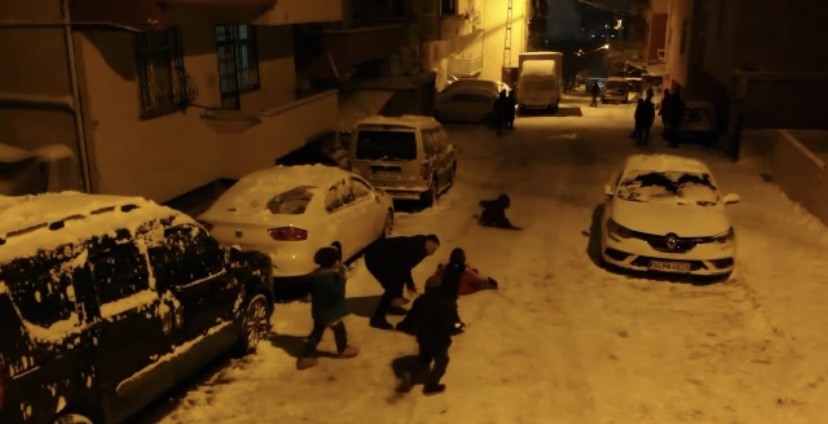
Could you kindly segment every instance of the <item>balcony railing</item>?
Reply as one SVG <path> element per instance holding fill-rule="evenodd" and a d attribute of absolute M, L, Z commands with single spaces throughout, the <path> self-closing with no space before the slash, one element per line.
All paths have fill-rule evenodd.
<path fill-rule="evenodd" d="M 478 56 L 467 58 L 458 57 L 450 59 L 449 66 L 449 73 L 457 77 L 473 77 L 478 75 L 482 72 L 483 64 L 483 56 Z"/>

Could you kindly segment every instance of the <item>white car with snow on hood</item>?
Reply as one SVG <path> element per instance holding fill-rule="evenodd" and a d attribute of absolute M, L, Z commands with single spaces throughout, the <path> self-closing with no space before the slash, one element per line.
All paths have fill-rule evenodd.
<path fill-rule="evenodd" d="M 389 234 L 393 226 L 394 210 L 390 196 L 354 173 L 339 168 L 320 165 L 279 166 L 255 172 L 244 177 L 229 189 L 198 219 L 221 244 L 238 246 L 243 250 L 256 250 L 268 254 L 273 263 L 273 277 L 300 277 L 313 272 L 317 267 L 313 260 L 315 252 L 322 247 L 334 246 L 340 250 L 343 260 L 353 257 L 374 241 Z"/>
<path fill-rule="evenodd" d="M 733 194 L 721 195 L 718 185 L 707 166 L 698 160 L 670 155 L 655 154 L 651 155 L 637 154 L 629 157 L 621 171 L 614 173 L 605 188 L 607 198 L 602 219 L 601 256 L 605 264 L 631 270 L 714 276 L 727 276 L 734 270 L 735 244 L 735 233 L 725 210 L 725 205 L 738 202 L 740 196 Z"/>

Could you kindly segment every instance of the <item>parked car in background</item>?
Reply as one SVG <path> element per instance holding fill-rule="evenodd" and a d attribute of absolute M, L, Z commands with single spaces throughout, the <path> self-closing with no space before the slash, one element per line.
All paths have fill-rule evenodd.
<path fill-rule="evenodd" d="M 431 117 L 415 115 L 405 115 L 396 117 L 373 116 L 358 122 L 351 134 L 350 151 L 350 161 L 355 172 L 391 195 L 394 199 L 422 201 L 429 206 L 434 204 L 439 196 L 452 186 L 457 168 L 456 148 L 450 141 L 448 134 L 440 123 Z"/>
<path fill-rule="evenodd" d="M 629 103 L 630 86 L 627 80 L 622 77 L 610 77 L 606 79 L 601 98 L 602 103 Z"/>
<path fill-rule="evenodd" d="M 451 82 L 440 92 L 445 93 L 457 89 L 478 89 L 494 91 L 499 93 L 501 90 L 512 91 L 509 85 L 501 81 L 486 80 L 482 79 L 462 78 L 464 79 L 458 79 Z"/>
<path fill-rule="evenodd" d="M 348 149 L 342 134 L 338 132 L 332 131 L 321 134 L 314 138 L 301 147 L 276 160 L 275 165 L 283 165 L 287 166 L 320 164 L 324 165 L 335 166 L 345 169 L 350 169 L 350 164 L 348 160 Z"/>
<path fill-rule="evenodd" d="M 645 98 L 644 91 L 644 85 L 642 77 L 624 77 L 628 84 L 629 89 L 628 93 L 627 102 L 636 102 L 640 97 L 641 99 Z"/>
<path fill-rule="evenodd" d="M 717 183 L 708 167 L 700 161 L 679 156 L 655 154 L 649 155 L 638 154 L 630 156 L 621 170 L 613 174 L 605 189 L 607 198 L 602 218 L 601 257 L 606 265 L 632 270 L 711 276 L 727 276 L 733 271 L 736 246 L 734 229 L 725 210 L 725 205 L 738 202 L 740 196 L 733 194 L 721 195 Z"/>
<path fill-rule="evenodd" d="M 683 119 L 679 127 L 678 133 L 678 137 L 683 140 L 705 143 L 714 143 L 717 139 L 717 131 L 715 119 L 715 112 L 713 104 L 707 101 L 685 101 L 685 109 Z"/>
<path fill-rule="evenodd" d="M 374 187 L 360 176 L 339 168 L 320 165 L 279 166 L 255 172 L 244 177 L 222 195 L 198 220 L 224 245 L 236 246 L 245 251 L 258 251 L 266 253 L 271 259 L 273 277 L 300 277 L 312 273 L 317 267 L 313 260 L 315 252 L 320 248 L 333 246 L 340 250 L 343 260 L 353 257 L 374 241 L 391 233 L 394 221 L 394 211 L 391 199 L 385 192 Z"/>
<path fill-rule="evenodd" d="M 126 419 L 218 356 L 236 346 L 240 352 L 250 352 L 269 331 L 273 306 L 269 259 L 264 255 L 223 248 L 193 219 L 177 211 L 143 199 L 64 192 L 28 197 L 0 197 L 0 390 L 0 422 L 44 424 L 117 423 Z"/>
<path fill-rule="evenodd" d="M 497 91 L 477 86 L 469 85 L 471 86 L 457 88 L 443 92 L 437 95 L 435 101 L 435 118 L 442 122 L 457 122 L 483 124 L 488 124 L 493 122 L 494 113 L 493 112 L 494 104 L 499 95 Z"/>

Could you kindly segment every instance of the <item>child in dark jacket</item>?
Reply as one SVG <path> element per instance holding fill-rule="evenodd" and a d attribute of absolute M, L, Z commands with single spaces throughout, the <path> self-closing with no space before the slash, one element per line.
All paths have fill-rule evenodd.
<path fill-rule="evenodd" d="M 338 357 L 343 358 L 351 358 L 357 356 L 358 352 L 357 348 L 347 343 L 347 333 L 342 319 L 349 314 L 345 297 L 345 270 L 339 259 L 339 253 L 336 248 L 326 247 L 316 252 L 314 260 L 320 267 L 309 277 L 311 288 L 311 310 L 314 323 L 313 330 L 307 339 L 303 356 L 297 360 L 297 368 L 301 370 L 312 367 L 318 364 L 317 349 L 326 328 L 331 328 L 334 334 Z"/>
<path fill-rule="evenodd" d="M 433 276 L 427 281 L 425 293 L 416 299 L 409 313 L 413 326 L 410 330 L 416 337 L 419 347 L 417 358 L 420 365 L 427 375 L 427 379 L 422 392 L 428 396 L 445 392 L 446 386 L 440 382 L 446 371 L 449 360 L 448 351 L 452 342 L 451 337 L 455 330 L 454 324 L 458 321 L 456 294 L 443 287 L 439 278 Z M 403 381 L 397 392 L 408 392 L 411 388 L 411 381 Z"/>

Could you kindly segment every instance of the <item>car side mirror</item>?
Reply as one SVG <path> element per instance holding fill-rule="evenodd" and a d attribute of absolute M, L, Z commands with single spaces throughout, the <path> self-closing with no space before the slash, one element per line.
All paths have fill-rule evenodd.
<path fill-rule="evenodd" d="M 606 184 L 604 187 L 604 192 L 606 196 L 610 197 L 614 195 L 614 192 L 612 187 L 610 184 Z"/>
<path fill-rule="evenodd" d="M 730 193 L 723 197 L 723 202 L 726 204 L 732 204 L 740 202 L 740 197 L 738 194 Z"/>

